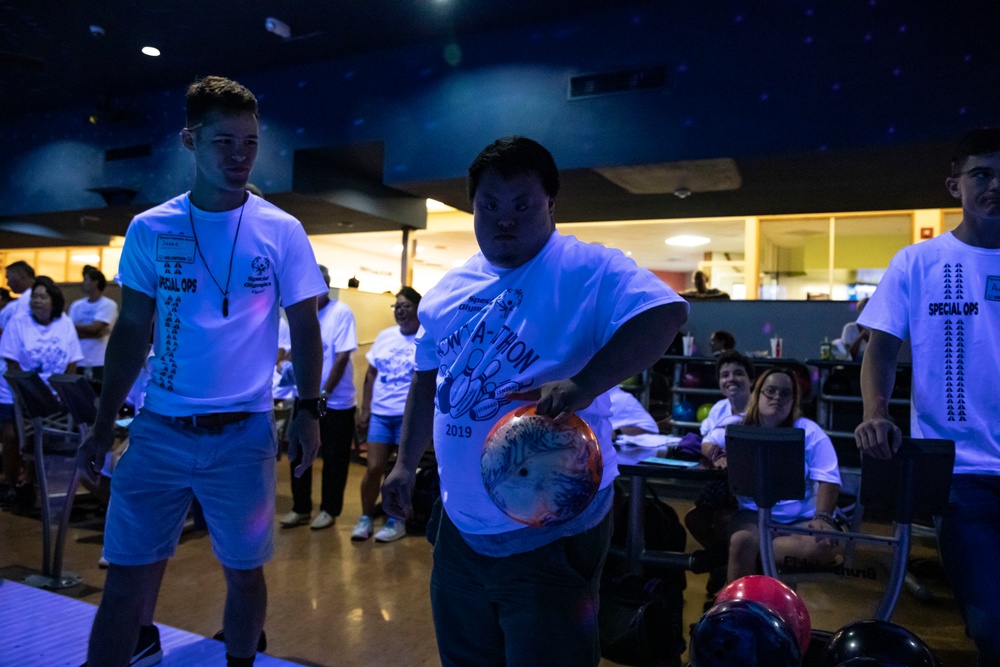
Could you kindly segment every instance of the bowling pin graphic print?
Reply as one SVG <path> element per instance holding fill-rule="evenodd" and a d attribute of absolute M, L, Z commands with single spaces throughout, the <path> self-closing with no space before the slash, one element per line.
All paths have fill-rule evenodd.
<path fill-rule="evenodd" d="M 505 395 L 529 387 L 532 382 L 514 379 L 540 358 L 509 324 L 523 298 L 523 292 L 515 289 L 507 289 L 491 300 L 471 299 L 463 306 L 463 310 L 477 310 L 474 316 L 458 329 L 438 343 L 438 354 L 441 360 L 440 372 L 444 379 L 438 386 L 436 397 L 437 406 L 440 411 L 456 419 L 466 417 L 476 421 L 487 421 L 496 416 L 502 407 L 510 402 Z"/>

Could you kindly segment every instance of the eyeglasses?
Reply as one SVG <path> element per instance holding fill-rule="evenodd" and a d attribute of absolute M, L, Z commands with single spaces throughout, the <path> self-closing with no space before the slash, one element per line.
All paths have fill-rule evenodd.
<path fill-rule="evenodd" d="M 780 389 L 773 387 L 769 387 L 761 390 L 761 394 L 770 399 L 788 400 L 793 397 L 793 389 Z"/>

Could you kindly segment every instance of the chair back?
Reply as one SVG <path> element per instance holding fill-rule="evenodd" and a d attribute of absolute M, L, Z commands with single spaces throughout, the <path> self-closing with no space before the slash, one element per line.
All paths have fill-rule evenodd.
<path fill-rule="evenodd" d="M 41 419 L 60 413 L 63 409 L 49 387 L 36 371 L 7 371 L 4 376 L 11 388 L 15 398 L 19 400 L 24 411 L 24 417 L 28 419 Z"/>
<path fill-rule="evenodd" d="M 955 442 L 947 440 L 904 438 L 899 448 L 891 459 L 881 460 L 866 456 L 862 457 L 861 498 L 867 508 L 890 513 L 893 520 L 899 523 L 911 524 L 917 517 L 942 514 L 947 507 L 955 458 Z"/>
<path fill-rule="evenodd" d="M 804 430 L 800 428 L 773 428 L 733 424 L 726 428 L 726 450 L 729 485 L 734 495 L 750 496 L 759 508 L 772 508 L 778 501 L 802 499 L 805 495 L 805 457 Z"/>
<path fill-rule="evenodd" d="M 92 425 L 97 418 L 97 395 L 91 383 L 83 375 L 69 374 L 53 374 L 49 379 L 49 383 L 62 400 L 63 404 L 72 416 L 75 423 L 79 425 Z"/>

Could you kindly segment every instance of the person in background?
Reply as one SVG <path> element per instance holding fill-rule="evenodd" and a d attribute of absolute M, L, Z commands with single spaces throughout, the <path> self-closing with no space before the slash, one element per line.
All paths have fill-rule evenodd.
<path fill-rule="evenodd" d="M 83 357 L 75 329 L 69 317 L 63 315 L 64 298 L 60 289 L 47 277 L 39 276 L 29 291 L 30 296 L 21 296 L 30 303 L 29 314 L 11 317 L 0 339 L 0 357 L 6 362 L 7 372 L 34 371 L 45 381 L 54 373 L 74 373 L 77 364 Z M 14 436 L 9 447 L 5 437 L 3 456 L 5 476 L 9 485 L 6 500 L 15 502 L 21 510 L 27 510 L 34 502 L 34 488 L 31 471 L 25 468 Z M 13 421 L 12 409 L 9 416 Z"/>
<path fill-rule="evenodd" d="M 742 415 L 749 401 L 751 385 L 755 375 L 754 366 L 749 358 L 733 350 L 729 350 L 720 354 L 716 363 L 719 388 L 724 397 L 714 404 L 700 426 L 700 433 L 704 437 L 722 421 L 734 415 Z M 710 459 L 712 452 L 703 450 L 703 454 Z"/>
<path fill-rule="evenodd" d="M 421 329 L 417 310 L 422 295 L 411 287 L 405 286 L 397 293 L 393 311 L 397 325 L 385 329 L 378 334 L 366 357 L 369 363 L 363 387 L 362 406 L 357 419 L 358 432 L 367 432 L 367 468 L 361 483 L 362 514 L 353 530 L 351 540 L 364 541 L 373 535 L 376 500 L 387 469 L 390 452 L 398 445 L 406 400 L 415 366 L 416 339 Z M 376 542 L 389 542 L 402 538 L 406 535 L 405 522 L 391 516 L 374 535 Z"/>
<path fill-rule="evenodd" d="M 699 269 L 692 273 L 692 280 L 694 287 L 681 293 L 684 298 L 690 300 L 730 300 L 730 294 L 716 288 L 710 288 L 707 274 Z"/>
<path fill-rule="evenodd" d="M 30 265 L 23 261 L 15 261 L 5 268 L 5 274 L 7 285 L 11 291 L 23 297 L 27 294 L 27 298 L 18 298 L 8 305 L 12 308 L 7 318 L 19 313 L 27 314 L 30 309 L 30 297 L 28 293 L 35 281 L 35 271 Z M 0 326 L 0 336 L 3 331 L 3 326 Z"/>
<path fill-rule="evenodd" d="M 328 292 L 319 296 L 318 311 L 323 347 L 323 361 L 321 393 L 327 400 L 327 411 L 320 421 L 321 456 L 323 460 L 320 511 L 310 524 L 310 529 L 319 530 L 331 527 L 342 511 L 354 434 L 356 405 L 352 356 L 358 346 L 355 319 L 350 307 L 338 300 L 331 300 Z M 308 523 L 312 507 L 312 472 L 311 468 L 300 476 L 290 475 L 294 508 L 279 521 L 286 528 Z M 330 277 L 327 267 L 318 265 L 323 278 L 329 290 Z M 301 462 L 290 458 L 293 473 Z M 295 358 L 295 351 L 291 350 L 291 358 Z"/>
<path fill-rule="evenodd" d="M 601 659 L 597 624 L 598 588 L 611 536 L 612 485 L 616 472 L 607 390 L 656 363 L 687 318 L 688 305 L 660 280 L 619 251 L 561 235 L 555 228 L 555 205 L 560 181 L 554 159 L 542 145 L 524 137 L 505 137 L 486 147 L 469 167 L 468 182 L 479 253 L 445 275 L 421 300 L 419 316 L 426 333 L 417 339 L 416 365 L 404 414 L 398 460 L 382 487 L 383 507 L 394 518 L 405 519 L 411 507 L 417 467 L 432 437 L 440 472 L 441 500 L 427 534 L 434 543 L 431 602 L 439 652 L 443 665 L 596 665 Z M 536 400 L 537 414 L 563 420 L 578 412 L 597 434 L 605 468 L 598 493 L 580 514 L 559 525 L 526 526 L 509 517 L 491 500 L 482 481 L 481 450 L 487 434 L 510 409 L 526 405 Z"/>
<path fill-rule="evenodd" d="M 69 317 L 74 323 L 84 357 L 82 362 L 77 370 L 99 384 L 103 381 L 104 356 L 111 329 L 117 317 L 118 307 L 113 300 L 103 295 L 107 285 L 104 274 L 92 266 L 84 275 L 81 288 L 86 297 L 75 301 L 69 306 Z"/>
<path fill-rule="evenodd" d="M 6 288 L 0 288 L 0 312 L 13 300 L 10 290 Z"/>
<path fill-rule="evenodd" d="M 772 520 L 776 523 L 826 530 L 841 528 L 834 516 L 840 484 L 838 460 L 830 439 L 816 423 L 800 415 L 800 389 L 795 377 L 788 369 L 770 367 L 761 374 L 754 385 L 744 418 L 734 416 L 721 423 L 706 436 L 706 440 L 725 450 L 725 428 L 732 423 L 773 428 L 778 427 L 802 428 L 805 432 L 805 497 L 801 500 L 779 501 L 772 510 Z M 760 538 L 757 526 L 757 508 L 751 498 L 739 497 L 739 511 L 733 516 L 729 545 L 727 581 L 757 573 Z M 824 537 L 784 535 L 774 538 L 775 561 L 780 565 L 791 563 L 825 566 L 834 563 L 838 555 L 839 541 Z"/>
<path fill-rule="evenodd" d="M 611 421 L 613 430 L 616 437 L 620 434 L 629 435 L 635 435 L 647 433 L 652 434 L 659 434 L 659 428 L 653 418 L 633 395 L 616 386 L 612 388 L 607 392 L 611 402 Z"/>
<path fill-rule="evenodd" d="M 895 255 L 858 322 L 871 332 L 861 371 L 864 420 L 855 430 L 856 443 L 865 456 L 889 459 L 901 444 L 901 430 L 889 418 L 888 407 L 895 381 L 897 357 L 905 339 L 911 340 L 913 367 L 911 430 L 913 437 L 954 440 L 956 453 L 948 508 L 935 522 L 941 559 L 969 637 L 977 644 L 979 666 L 1000 666 L 1000 580 L 995 571 L 1000 558 L 1000 401 L 1000 175 L 1000 126 L 968 132 L 959 142 L 945 184 L 950 194 L 961 202 L 962 220 L 955 230 L 905 248 Z"/>
<path fill-rule="evenodd" d="M 719 330 L 713 332 L 710 336 L 709 342 L 711 354 L 716 357 L 726 351 L 735 350 L 736 344 L 735 338 L 732 333 L 723 330 Z"/>
<path fill-rule="evenodd" d="M 842 331 L 840 339 L 850 358 L 855 361 L 861 361 L 868 344 L 871 334 L 871 330 L 863 326 L 857 321 L 845 323 Z M 858 302 L 857 309 L 857 317 L 860 318 L 864 309 L 868 302 L 868 298 L 865 298 Z"/>
<path fill-rule="evenodd" d="M 706 588 L 707 593 L 713 598 L 726 583 L 726 564 L 728 560 L 729 528 L 731 519 L 738 507 L 736 499 L 731 493 L 726 481 L 708 481 L 695 501 L 695 506 L 684 518 L 685 525 L 696 540 L 705 547 L 712 565 Z M 713 405 L 700 427 L 702 456 L 717 468 L 724 469 L 726 465 L 725 450 L 707 437 L 718 425 L 743 416 L 750 398 L 751 386 L 756 372 L 750 358 L 730 349 L 720 355 L 717 362 L 719 388 L 725 397 Z"/>

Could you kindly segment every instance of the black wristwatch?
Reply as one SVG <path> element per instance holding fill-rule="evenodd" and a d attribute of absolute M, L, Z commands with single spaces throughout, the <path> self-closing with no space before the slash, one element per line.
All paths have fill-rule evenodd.
<path fill-rule="evenodd" d="M 321 396 L 317 398 L 307 399 L 302 399 L 296 398 L 294 402 L 292 415 L 293 419 L 297 416 L 300 410 L 306 411 L 312 414 L 317 418 L 321 418 L 325 416 L 327 411 L 327 396 Z"/>

